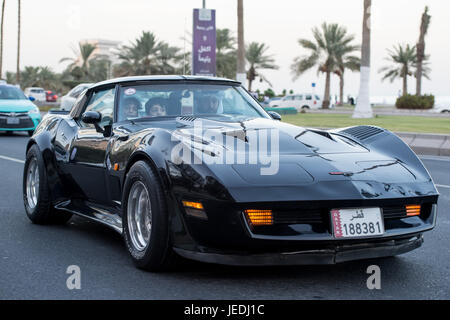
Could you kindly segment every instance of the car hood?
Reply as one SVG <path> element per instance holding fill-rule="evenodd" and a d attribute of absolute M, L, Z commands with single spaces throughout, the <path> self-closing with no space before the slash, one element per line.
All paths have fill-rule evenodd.
<path fill-rule="evenodd" d="M 272 151 L 284 155 L 301 154 L 305 155 L 343 153 L 367 153 L 369 150 L 360 145 L 353 142 L 346 138 L 331 134 L 325 131 L 300 127 L 282 122 L 269 119 L 256 119 L 239 122 L 224 122 L 201 119 L 190 118 L 189 120 L 179 120 L 180 126 L 172 133 L 177 136 L 184 136 L 189 140 L 193 139 L 201 144 L 224 148 L 229 150 L 229 144 L 236 141 L 245 147 L 245 152 L 256 152 L 260 153 L 263 147 L 260 143 L 264 142 L 270 153 Z"/>
<path fill-rule="evenodd" d="M 0 112 L 27 112 L 35 108 L 36 107 L 31 101 L 27 100 L 16 100 L 0 99 Z"/>
<path fill-rule="evenodd" d="M 290 201 L 345 199 L 373 199 L 407 197 L 415 197 L 436 194 L 436 190 L 429 175 L 405 163 L 386 152 L 381 152 L 350 140 L 342 136 L 325 131 L 303 128 L 268 119 L 257 119 L 240 123 L 226 123 L 206 120 L 202 120 L 195 125 L 182 122 L 182 126 L 171 133 L 186 143 L 197 156 L 202 155 L 214 178 L 226 187 L 234 199 L 239 202 Z M 278 135 L 275 140 L 280 142 L 276 148 L 268 142 L 266 151 L 255 137 L 266 131 L 268 136 L 275 128 Z M 226 141 L 228 137 L 244 146 L 245 151 L 235 151 Z M 264 159 L 258 159 L 258 163 L 248 163 L 252 155 L 263 154 L 269 156 Z M 221 152 L 223 156 L 228 153 L 234 156 L 233 162 L 227 163 L 221 159 Z M 244 163 L 239 163 L 239 154 L 241 159 L 246 159 Z M 272 158 L 269 150 L 275 150 Z"/>

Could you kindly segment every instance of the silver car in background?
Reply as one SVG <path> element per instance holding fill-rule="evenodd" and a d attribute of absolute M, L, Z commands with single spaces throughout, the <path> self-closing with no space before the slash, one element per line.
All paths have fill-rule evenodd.
<path fill-rule="evenodd" d="M 80 84 L 67 93 L 65 96 L 61 97 L 61 101 L 60 110 L 65 111 L 70 111 L 72 108 L 75 102 L 82 92 L 89 88 L 94 84 L 90 83 L 83 83 L 85 84 Z"/>

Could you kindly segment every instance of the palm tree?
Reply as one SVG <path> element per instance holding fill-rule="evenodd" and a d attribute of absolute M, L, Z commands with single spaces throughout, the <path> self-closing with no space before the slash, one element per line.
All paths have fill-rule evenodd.
<path fill-rule="evenodd" d="M 55 90 L 55 83 L 57 80 L 57 75 L 53 72 L 51 68 L 47 66 L 41 66 L 43 67 L 39 67 L 38 76 L 39 82 L 39 86 L 41 87 L 50 89 Z"/>
<path fill-rule="evenodd" d="M 116 71 L 124 73 L 127 75 L 149 75 L 158 72 L 158 61 L 161 48 L 162 43 L 157 41 L 156 36 L 151 32 L 146 32 L 144 31 L 140 37 L 135 40 L 130 46 L 124 46 L 118 56 L 122 63 L 116 70 Z"/>
<path fill-rule="evenodd" d="M 408 91 L 408 85 L 407 80 L 408 76 L 412 76 L 415 75 L 415 69 L 417 62 L 416 46 L 410 46 L 409 44 L 405 46 L 400 45 L 394 46 L 393 50 L 388 50 L 389 57 L 385 59 L 395 64 L 393 65 L 384 67 L 379 70 L 380 73 L 384 73 L 382 80 L 390 79 L 391 82 L 398 78 L 403 78 L 403 96 L 407 95 Z M 428 68 L 425 66 L 422 71 L 424 77 L 428 78 Z"/>
<path fill-rule="evenodd" d="M 278 69 L 278 65 L 275 65 L 275 61 L 272 56 L 266 55 L 266 53 L 269 48 L 266 44 L 262 43 L 252 42 L 246 48 L 246 59 L 250 66 L 247 72 L 248 86 L 248 90 L 251 91 L 252 89 L 252 82 L 258 77 L 263 81 L 265 81 L 271 85 L 269 81 L 260 73 L 256 70 L 261 69 Z"/>
<path fill-rule="evenodd" d="M 123 46 L 121 51 L 118 55 L 119 59 L 123 61 L 114 67 L 114 72 L 113 72 L 115 76 L 128 76 L 141 74 L 140 69 L 140 60 L 141 56 L 139 51 L 137 47 L 133 46 Z"/>
<path fill-rule="evenodd" d="M 78 45 L 78 51 L 74 49 L 73 50 L 75 57 L 67 57 L 60 59 L 60 63 L 68 61 L 72 62 L 68 67 L 69 70 L 73 71 L 76 69 L 82 73 L 80 74 L 81 78 L 87 78 L 89 75 L 89 62 L 94 56 L 94 51 L 96 50 L 96 46 L 92 44 L 88 43 L 84 43 L 80 42 Z"/>
<path fill-rule="evenodd" d="M 155 66 L 159 49 L 159 44 L 156 39 L 156 37 L 153 33 L 149 32 L 143 32 L 142 36 L 136 40 L 136 47 L 141 57 L 140 61 L 142 69 L 142 74 L 151 74 L 155 70 Z"/>
<path fill-rule="evenodd" d="M 417 46 L 417 63 L 416 86 L 416 92 L 417 96 L 421 96 L 422 86 L 423 67 L 423 63 L 426 58 L 425 53 L 425 37 L 428 31 L 429 26 L 431 21 L 431 17 L 428 13 L 428 7 L 425 7 L 425 10 L 423 14 L 421 23 L 419 40 Z"/>
<path fill-rule="evenodd" d="M 2 79 L 2 75 L 3 59 L 3 48 L 4 38 L 3 40 L 4 32 L 4 17 L 6 0 L 3 0 L 2 5 L 1 13 L 0 30 L 0 79 Z"/>
<path fill-rule="evenodd" d="M 236 70 L 237 66 L 237 52 L 235 47 L 236 45 L 236 40 L 229 29 L 216 29 L 216 72 L 218 77 L 230 78 L 231 79 L 235 77 Z"/>
<path fill-rule="evenodd" d="M 180 48 L 171 46 L 167 43 L 161 42 L 158 47 L 157 60 L 158 63 L 156 68 L 158 73 L 164 75 L 171 74 L 175 74 L 177 71 L 177 66 L 184 58 L 182 53 L 180 53 L 181 49 Z"/>
<path fill-rule="evenodd" d="M 362 37 L 361 58 L 360 81 L 360 87 L 357 104 L 352 118 L 372 118 L 373 116 L 372 108 L 370 102 L 370 71 L 371 49 L 371 0 L 364 0 L 364 11 L 363 18 Z"/>
<path fill-rule="evenodd" d="M 26 66 L 21 73 L 21 83 L 17 83 L 19 84 L 24 88 L 28 87 L 39 86 L 39 79 L 40 67 Z M 16 78 L 17 80 L 17 76 L 16 74 Z"/>
<path fill-rule="evenodd" d="M 237 67 L 236 80 L 242 83 L 246 82 L 245 81 L 245 52 L 244 29 L 244 15 L 243 0 L 237 0 L 238 32 L 238 38 L 237 61 Z"/>
<path fill-rule="evenodd" d="M 21 33 L 21 0 L 18 0 L 18 38 L 17 57 L 17 62 L 16 79 L 16 83 L 19 84 L 20 82 L 20 51 Z"/>
<path fill-rule="evenodd" d="M 101 56 L 98 56 L 90 60 L 89 65 L 89 70 L 88 77 L 85 79 L 92 82 L 98 82 L 106 80 L 109 76 L 109 73 L 111 61 L 105 57 Z"/>
<path fill-rule="evenodd" d="M 338 60 L 338 64 L 337 69 L 333 72 L 339 77 L 340 81 L 340 97 L 339 104 L 343 106 L 344 88 L 344 78 L 345 70 L 349 70 L 354 72 L 359 71 L 360 71 L 361 63 L 361 59 L 358 57 L 354 56 L 344 55 L 345 56 L 339 58 Z"/>
<path fill-rule="evenodd" d="M 347 51 L 349 47 L 354 48 L 351 44 L 354 40 L 354 35 L 348 35 L 346 28 L 342 27 L 337 24 L 331 24 L 323 23 L 320 29 L 316 27 L 312 30 L 314 38 L 314 42 L 306 39 L 300 39 L 299 44 L 305 49 L 309 50 L 309 55 L 297 57 L 291 67 L 295 79 L 315 66 L 318 66 L 318 72 L 326 73 L 326 79 L 323 108 L 329 108 L 330 104 L 330 91 L 331 75 L 339 66 L 339 60 L 342 56 L 342 53 Z"/>

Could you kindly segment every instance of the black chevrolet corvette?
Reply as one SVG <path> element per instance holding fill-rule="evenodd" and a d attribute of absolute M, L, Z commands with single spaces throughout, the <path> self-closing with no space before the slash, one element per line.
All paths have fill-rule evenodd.
<path fill-rule="evenodd" d="M 423 233 L 434 228 L 436 220 L 438 193 L 429 174 L 421 162 L 408 146 L 394 134 L 378 127 L 362 126 L 326 131 L 299 127 L 281 122 L 279 114 L 266 112 L 240 84 L 231 80 L 185 76 L 155 77 L 119 78 L 97 84 L 81 94 L 70 114 L 50 113 L 45 117 L 28 143 L 23 182 L 23 198 L 28 217 L 36 224 L 65 223 L 75 214 L 104 224 L 123 234 L 128 251 L 138 267 L 153 271 L 167 269 L 179 256 L 204 262 L 234 265 L 274 265 L 331 264 L 354 260 L 398 255 L 420 247 L 423 242 Z"/>

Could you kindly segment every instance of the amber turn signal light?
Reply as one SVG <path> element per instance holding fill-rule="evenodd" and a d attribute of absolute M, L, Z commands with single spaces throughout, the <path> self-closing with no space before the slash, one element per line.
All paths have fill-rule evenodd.
<path fill-rule="evenodd" d="M 203 210 L 204 208 L 202 204 L 202 203 L 197 202 L 183 201 L 183 206 L 187 208 L 191 208 L 199 210 Z"/>
<path fill-rule="evenodd" d="M 266 226 L 273 225 L 273 219 L 272 210 L 245 210 L 245 212 L 248 218 L 250 223 L 254 226 Z"/>
<path fill-rule="evenodd" d="M 408 205 L 406 206 L 407 216 L 419 216 L 421 212 L 421 205 Z"/>
<path fill-rule="evenodd" d="M 182 201 L 186 214 L 192 217 L 194 217 L 203 220 L 208 220 L 208 218 L 203 206 L 202 203 L 198 202 L 186 201 Z"/>

